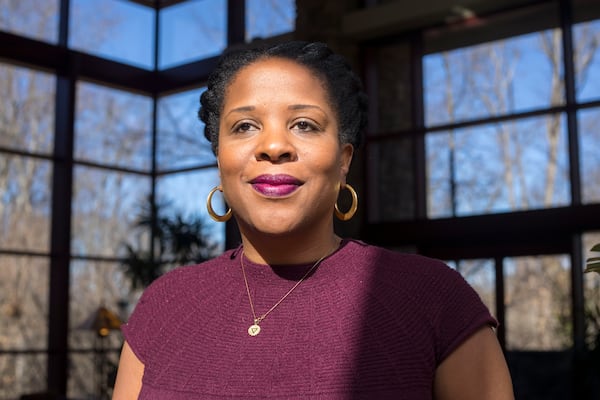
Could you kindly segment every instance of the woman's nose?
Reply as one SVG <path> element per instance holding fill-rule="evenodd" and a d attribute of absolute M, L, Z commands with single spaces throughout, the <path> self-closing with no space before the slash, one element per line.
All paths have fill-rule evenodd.
<path fill-rule="evenodd" d="M 290 133 L 282 128 L 264 128 L 260 135 L 260 141 L 256 151 L 256 159 L 260 161 L 268 161 L 276 163 L 281 162 L 295 161 L 297 154 L 295 148 L 289 137 Z"/>

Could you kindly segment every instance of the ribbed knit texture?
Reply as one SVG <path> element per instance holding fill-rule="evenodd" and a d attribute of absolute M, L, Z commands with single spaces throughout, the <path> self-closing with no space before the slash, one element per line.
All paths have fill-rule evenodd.
<path fill-rule="evenodd" d="M 261 324 L 262 332 L 253 338 L 246 331 L 253 321 L 240 265 L 240 249 L 229 251 L 217 258 L 199 265 L 178 268 L 156 280 L 145 292 L 128 322 L 122 329 L 128 343 L 145 366 L 141 399 L 294 399 L 431 399 L 433 378 L 437 365 L 462 342 L 482 326 L 497 324 L 477 295 L 458 273 L 440 262 L 420 256 L 396 253 L 352 240 L 345 240 L 337 251 L 325 259 L 312 275 L 299 285 Z M 244 258 L 249 285 L 257 314 L 263 314 L 286 293 L 311 265 L 273 267 L 255 264 Z"/>

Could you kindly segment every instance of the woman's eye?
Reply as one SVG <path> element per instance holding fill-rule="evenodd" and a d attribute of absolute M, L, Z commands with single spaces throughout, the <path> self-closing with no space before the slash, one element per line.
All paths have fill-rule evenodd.
<path fill-rule="evenodd" d="M 254 129 L 254 126 L 251 124 L 247 122 L 242 122 L 234 127 L 234 131 L 237 132 L 246 132 L 250 131 Z"/>
<path fill-rule="evenodd" d="M 317 130 L 316 126 L 307 121 L 298 121 L 298 122 L 294 124 L 294 127 L 299 130 L 304 132 L 308 132 Z"/>

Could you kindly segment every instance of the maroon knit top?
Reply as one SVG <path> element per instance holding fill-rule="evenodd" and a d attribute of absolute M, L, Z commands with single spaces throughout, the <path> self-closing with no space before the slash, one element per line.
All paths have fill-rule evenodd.
<path fill-rule="evenodd" d="M 140 399 L 368 399 L 431 399 L 434 374 L 437 366 L 463 341 L 484 325 L 496 326 L 496 322 L 473 290 L 459 274 L 441 262 L 420 256 L 397 253 L 352 240 L 344 240 L 338 250 L 331 255 L 276 308 L 262 322 L 260 335 L 251 338 L 247 331 L 253 320 L 240 264 L 241 249 L 228 251 L 214 259 L 198 265 L 177 268 L 158 279 L 146 290 L 122 331 L 127 341 L 145 367 Z M 263 314 L 277 302 L 312 265 L 284 266 L 257 265 L 243 258 L 251 294 L 257 315 Z"/>

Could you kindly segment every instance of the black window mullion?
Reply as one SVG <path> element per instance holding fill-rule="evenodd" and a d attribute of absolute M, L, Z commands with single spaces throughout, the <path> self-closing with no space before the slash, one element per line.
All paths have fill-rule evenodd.
<path fill-rule="evenodd" d="M 47 388 L 49 392 L 66 395 L 68 370 L 69 293 L 70 289 L 70 248 L 73 169 L 75 95 L 75 74 L 71 63 L 67 62 L 66 70 L 57 71 L 55 106 L 55 120 L 54 159 L 52 185 L 50 258 L 48 333 Z M 59 34 L 59 46 L 66 47 L 68 38 L 69 0 L 61 0 L 60 7 Z"/>

